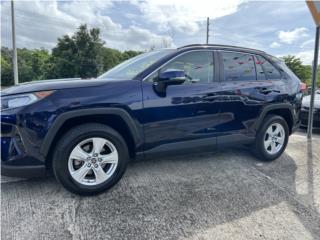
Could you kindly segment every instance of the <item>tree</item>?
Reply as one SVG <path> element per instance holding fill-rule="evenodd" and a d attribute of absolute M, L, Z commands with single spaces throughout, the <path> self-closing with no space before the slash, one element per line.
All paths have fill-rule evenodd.
<path fill-rule="evenodd" d="M 58 39 L 56 47 L 52 49 L 52 54 L 44 49 L 17 49 L 18 59 L 19 82 L 23 82 L 36 80 L 47 79 L 72 78 L 76 77 L 89 78 L 95 77 L 120 63 L 141 53 L 141 52 L 131 50 L 123 52 L 103 46 L 104 42 L 99 38 L 100 32 L 99 28 L 88 29 L 86 25 L 81 25 L 75 33 L 70 36 L 66 35 Z M 13 85 L 12 49 L 1 47 L 1 86 L 7 86 Z"/>
<path fill-rule="evenodd" d="M 287 66 L 303 81 L 306 82 L 311 77 L 311 73 L 310 66 L 304 65 L 300 59 L 294 56 L 290 55 L 282 57 L 282 58 Z"/>
<path fill-rule="evenodd" d="M 1 57 L 1 85 L 4 86 L 8 86 L 13 84 L 13 73 L 11 64 L 2 56 Z"/>
<path fill-rule="evenodd" d="M 106 72 L 108 70 L 124 61 L 136 56 L 143 52 L 135 51 L 131 51 L 133 50 L 123 52 L 123 53 L 115 49 L 114 49 L 103 47 L 100 53 L 100 54 L 102 58 L 103 65 L 102 70 L 100 73 Z"/>
<path fill-rule="evenodd" d="M 18 60 L 18 68 L 19 82 L 26 82 L 31 81 L 34 79 L 35 75 L 33 71 L 31 61 L 32 63 L 32 51 L 24 48 L 23 49 L 19 49 L 17 50 Z"/>
<path fill-rule="evenodd" d="M 18 64 L 19 82 L 25 82 L 35 80 L 39 80 L 43 79 L 45 75 L 45 71 L 44 71 L 49 63 L 49 59 L 50 55 L 47 50 L 41 49 L 28 49 L 25 48 L 21 49 L 17 49 L 18 60 Z M 13 54 L 12 50 L 4 47 L 1 50 L 1 85 L 6 86 L 13 85 L 13 75 L 12 58 L 12 54 Z"/>
<path fill-rule="evenodd" d="M 32 50 L 30 50 L 23 48 L 25 49 L 17 49 L 18 61 L 18 66 L 19 82 L 24 82 L 33 80 L 35 74 L 34 73 L 31 65 L 32 57 Z M 1 51 L 1 59 L 2 57 L 1 65 L 3 69 L 1 71 L 1 85 L 7 86 L 9 85 L 13 85 L 14 81 L 13 80 L 13 68 L 12 59 L 13 53 L 11 49 L 6 48 L 2 48 Z"/>
<path fill-rule="evenodd" d="M 96 77 L 101 70 L 103 65 L 102 62 L 102 58 L 100 54 L 104 43 L 100 38 L 100 30 L 97 28 L 93 28 L 89 30 L 86 25 L 81 25 L 76 33 L 71 36 L 66 35 L 59 39 L 56 47 L 52 51 L 52 58 L 53 66 L 49 69 L 54 72 L 48 72 L 48 76 L 55 76 L 64 78 L 71 77 L 76 77 L 87 78 Z"/>
<path fill-rule="evenodd" d="M 99 73 L 101 73 L 105 72 L 123 61 L 122 53 L 119 51 L 114 49 L 103 47 L 102 51 L 100 52 L 102 59 L 103 66 L 101 72 Z"/>
<path fill-rule="evenodd" d="M 12 59 L 11 54 L 9 49 L 5 47 L 2 47 L 1 50 L 1 85 L 4 86 L 8 86 L 13 85 L 14 81 L 13 80 L 13 76 Z"/>
<path fill-rule="evenodd" d="M 135 51 L 129 50 L 130 51 L 126 51 L 122 53 L 122 61 L 127 60 L 138 55 L 139 54 L 143 53 L 139 51 Z"/>
<path fill-rule="evenodd" d="M 33 72 L 33 76 L 32 80 L 38 80 L 45 79 L 46 77 L 46 68 L 47 70 L 49 66 L 47 65 L 50 65 L 50 55 L 48 51 L 44 49 L 34 49 L 36 50 L 32 50 L 31 54 L 30 63 Z"/>

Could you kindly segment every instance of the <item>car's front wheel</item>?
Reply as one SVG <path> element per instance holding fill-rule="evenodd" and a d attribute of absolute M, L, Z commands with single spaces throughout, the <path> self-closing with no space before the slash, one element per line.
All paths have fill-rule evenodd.
<path fill-rule="evenodd" d="M 287 123 L 281 116 L 275 115 L 268 115 L 264 120 L 264 122 L 258 131 L 256 136 L 255 145 L 255 152 L 257 156 L 260 160 L 269 161 L 275 160 L 277 158 L 283 153 L 287 145 L 288 141 L 289 133 L 289 129 Z"/>
<path fill-rule="evenodd" d="M 100 193 L 110 188 L 120 180 L 126 168 L 128 160 L 128 152 L 126 144 L 121 135 L 111 128 L 101 124 L 85 124 L 72 129 L 63 136 L 57 145 L 54 155 L 53 162 L 53 171 L 58 181 L 68 190 L 74 193 L 82 195 L 92 195 Z"/>

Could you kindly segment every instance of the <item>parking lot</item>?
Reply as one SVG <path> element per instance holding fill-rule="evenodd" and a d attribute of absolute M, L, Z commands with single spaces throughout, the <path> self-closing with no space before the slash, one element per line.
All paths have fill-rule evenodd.
<path fill-rule="evenodd" d="M 122 180 L 108 192 L 94 197 L 79 197 L 64 190 L 52 177 L 29 180 L 2 177 L 1 211 L 2 223 L 1 229 L 2 239 L 136 239 L 307 239 L 320 239 L 320 135 L 316 135 L 312 143 L 306 141 L 305 133 L 302 131 L 291 136 L 286 152 L 277 161 L 270 163 L 261 163 L 244 149 L 221 149 L 208 154 L 132 162 Z"/>

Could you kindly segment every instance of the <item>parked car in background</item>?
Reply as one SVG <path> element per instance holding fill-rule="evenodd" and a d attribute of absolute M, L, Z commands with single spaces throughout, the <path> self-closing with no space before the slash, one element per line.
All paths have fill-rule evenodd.
<path fill-rule="evenodd" d="M 306 95 L 308 96 L 303 97 L 301 113 L 300 112 L 301 126 L 303 127 L 307 127 L 308 125 L 308 121 L 309 111 L 310 105 L 311 95 Z M 314 107 L 313 120 L 313 127 L 316 128 L 320 129 L 320 90 L 316 90 L 315 93 Z"/>
<path fill-rule="evenodd" d="M 302 97 L 300 81 L 282 61 L 262 51 L 238 47 L 218 45 L 191 45 L 180 48 L 159 50 L 139 55 L 117 66 L 95 80 L 54 81 L 23 84 L 1 91 L 1 169 L 3 175 L 26 177 L 44 176 L 47 171 L 52 170 L 56 178 L 65 188 L 74 193 L 87 195 L 100 193 L 116 184 L 124 173 L 129 160 L 141 157 L 159 156 L 170 153 L 181 154 L 209 151 L 218 146 L 245 144 L 251 146 L 259 160 L 271 161 L 279 157 L 286 148 L 289 136 L 298 126 Z"/>

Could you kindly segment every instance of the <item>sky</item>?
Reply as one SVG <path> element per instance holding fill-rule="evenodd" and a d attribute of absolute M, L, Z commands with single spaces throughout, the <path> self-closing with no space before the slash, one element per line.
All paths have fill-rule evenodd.
<path fill-rule="evenodd" d="M 105 46 L 121 50 L 148 50 L 152 48 L 175 47 L 197 43 L 205 43 L 206 37 L 206 18 L 210 17 L 210 32 L 209 43 L 233 45 L 259 49 L 267 52 L 278 57 L 291 54 L 301 58 L 305 64 L 311 64 L 313 57 L 315 26 L 305 1 L 258 1 L 236 0 L 153 0 L 143 1 L 139 0 L 113 1 L 109 0 L 75 1 L 60 1 L 56 0 L 44 1 L 37 0 L 29 1 L 15 0 L 16 32 L 16 42 L 18 48 L 45 48 L 49 50 L 55 46 L 58 38 L 64 35 L 74 33 L 80 24 L 86 24 L 90 27 L 98 27 L 101 31 L 101 37 L 105 42 Z M 11 47 L 11 26 L 10 1 L 1 0 L 1 46 Z"/>

